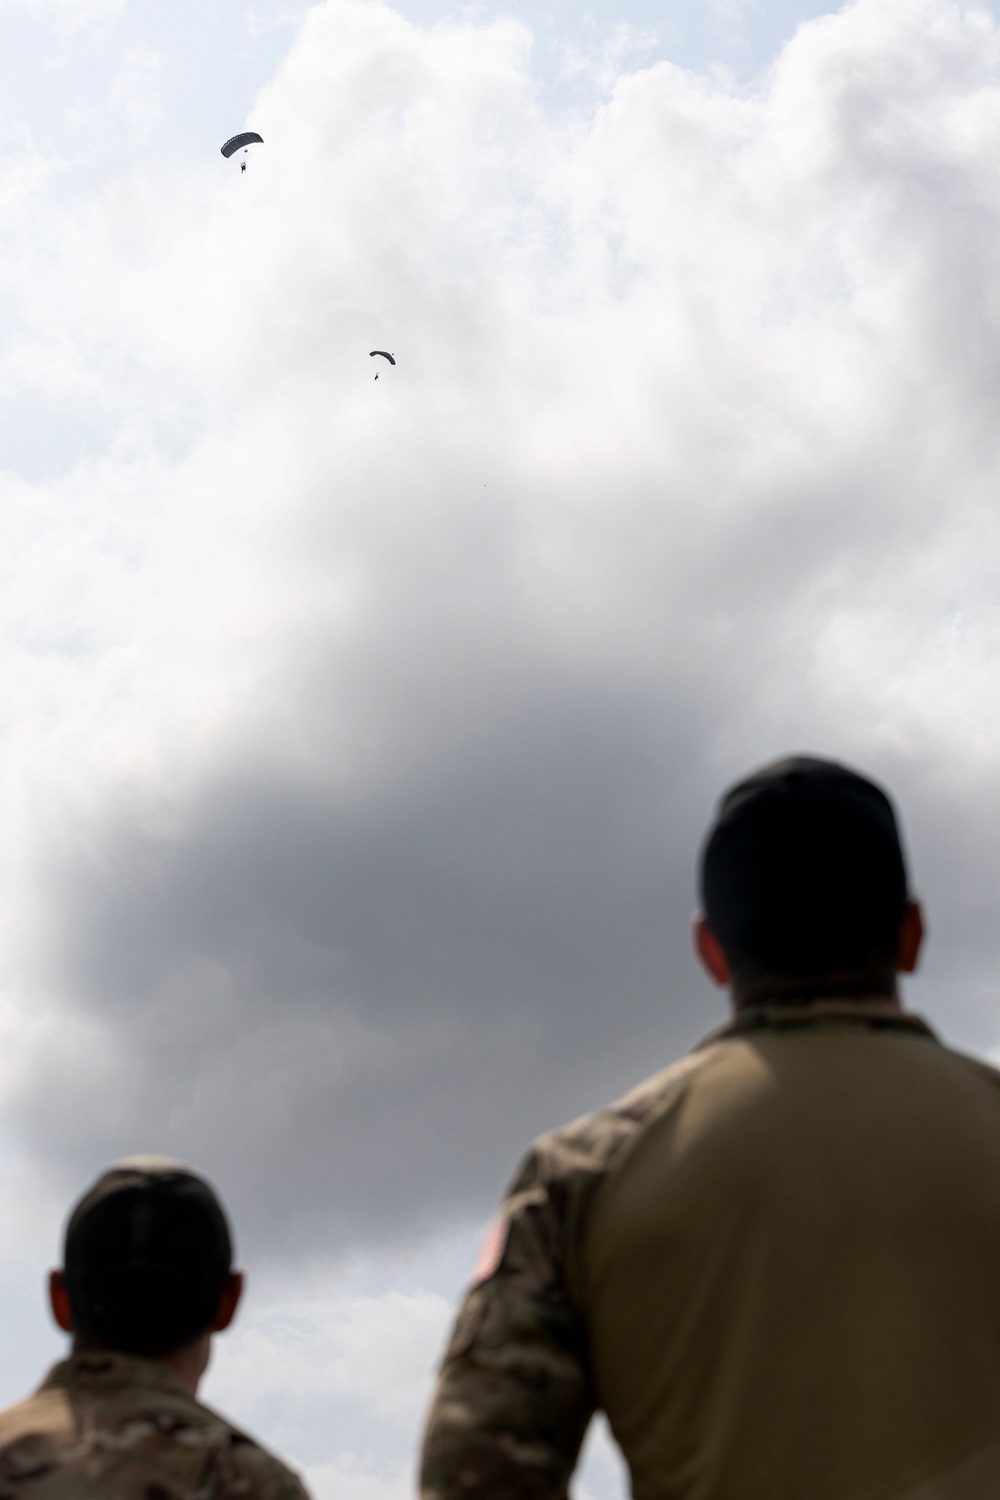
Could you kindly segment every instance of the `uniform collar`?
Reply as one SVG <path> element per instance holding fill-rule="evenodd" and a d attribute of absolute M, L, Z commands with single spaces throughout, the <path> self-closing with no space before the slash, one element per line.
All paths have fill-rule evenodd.
<path fill-rule="evenodd" d="M 895 1031 L 918 1035 L 934 1041 L 938 1040 L 930 1026 L 917 1014 L 902 1011 L 880 999 L 844 999 L 830 998 L 810 1002 L 756 1005 L 742 1009 L 727 1023 L 710 1034 L 700 1045 L 705 1046 L 715 1042 L 761 1030 L 808 1030 L 830 1027 L 850 1026 L 882 1031 Z"/>
<path fill-rule="evenodd" d="M 190 1389 L 180 1376 L 157 1361 L 127 1354 L 94 1350 L 76 1354 L 52 1366 L 39 1390 L 59 1389 L 105 1391 L 126 1387 L 162 1390 L 194 1400 Z"/>

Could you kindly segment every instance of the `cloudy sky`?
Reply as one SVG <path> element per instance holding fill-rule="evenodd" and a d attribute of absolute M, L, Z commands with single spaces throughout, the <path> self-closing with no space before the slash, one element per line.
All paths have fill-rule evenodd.
<path fill-rule="evenodd" d="M 741 771 L 788 749 L 837 754 L 881 777 L 897 794 L 932 933 L 926 964 L 908 996 L 957 1045 L 1000 1053 L 1000 993 L 994 936 L 1000 901 L 1000 33 L 993 11 L 939 0 L 857 0 L 834 14 L 807 0 L 510 1 L 454 8 L 445 0 L 0 0 L 0 1323 L 3 1399 L 20 1396 L 59 1348 L 39 1298 L 66 1206 L 107 1160 L 142 1149 L 182 1155 L 208 1170 L 231 1205 L 253 1289 L 240 1327 L 222 1344 L 205 1392 L 307 1469 L 320 1500 L 403 1500 L 430 1369 L 490 1208 L 531 1136 L 612 1096 L 685 1049 L 722 1014 L 687 950 L 697 844 L 718 791 Z M 217 148 L 244 125 L 264 135 L 244 175 Z M 620 1481 L 599 1443 L 581 1490 L 607 1500 Z"/>

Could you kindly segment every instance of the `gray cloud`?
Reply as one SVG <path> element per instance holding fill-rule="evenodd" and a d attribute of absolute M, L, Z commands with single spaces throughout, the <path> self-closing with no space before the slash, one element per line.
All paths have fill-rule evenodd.
<path fill-rule="evenodd" d="M 418 776 L 359 807 L 330 805 L 274 778 L 206 787 L 178 838 L 166 842 L 126 826 L 107 833 L 94 862 L 71 862 L 53 882 L 61 947 L 51 980 L 114 1038 L 118 1055 L 107 1083 L 118 1108 L 92 1113 L 92 1078 L 40 1088 L 34 1071 L 18 1117 L 48 1154 L 65 1156 L 68 1119 L 78 1112 L 74 1167 L 148 1133 L 211 1164 L 261 1218 L 316 1233 L 329 1221 L 354 1234 L 483 1207 L 527 1135 L 586 1105 L 588 1097 L 686 1044 L 711 1015 L 686 955 L 685 922 L 693 904 L 690 862 L 703 802 L 695 779 L 683 771 L 697 749 L 686 729 L 660 734 L 648 704 L 600 694 L 569 696 L 555 679 L 551 697 L 527 702 L 525 720 L 476 754 L 441 755 Z M 56 1092 L 69 1107 L 52 1111 Z"/>

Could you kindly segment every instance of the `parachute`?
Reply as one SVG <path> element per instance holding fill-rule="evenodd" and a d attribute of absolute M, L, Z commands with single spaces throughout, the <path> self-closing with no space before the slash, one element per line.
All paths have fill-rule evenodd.
<path fill-rule="evenodd" d="M 387 359 L 391 365 L 395 365 L 396 363 L 394 356 L 389 352 L 382 350 L 372 350 L 370 353 L 370 358 L 379 355 Z"/>
<path fill-rule="evenodd" d="M 228 158 L 242 148 L 246 148 L 252 143 L 263 143 L 263 139 L 258 133 L 250 131 L 238 134 L 227 140 L 221 149 L 221 153 L 224 157 Z"/>

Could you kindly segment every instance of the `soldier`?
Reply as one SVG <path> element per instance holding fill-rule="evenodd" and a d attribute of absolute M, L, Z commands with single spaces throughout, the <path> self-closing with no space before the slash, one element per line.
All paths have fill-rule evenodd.
<path fill-rule="evenodd" d="M 941 1045 L 925 1022 L 901 1008 L 896 977 L 915 968 L 922 938 L 921 909 L 910 896 L 893 808 L 874 784 L 834 763 L 802 758 L 771 765 L 729 791 L 703 848 L 695 947 L 712 979 L 730 989 L 733 1018 L 694 1052 L 611 1106 L 539 1140 L 514 1179 L 446 1349 L 423 1446 L 422 1485 L 426 1500 L 563 1500 L 592 1413 L 602 1409 L 628 1464 L 635 1500 L 991 1500 L 1000 1493 L 1000 1073 Z"/>
<path fill-rule="evenodd" d="M 135 1157 L 107 1170 L 74 1207 L 65 1234 L 64 1269 L 50 1273 L 51 1306 L 58 1325 L 74 1337 L 70 1357 L 55 1366 L 34 1396 L 0 1414 L 0 1498 L 6 1500 L 236 1500 L 309 1500 L 296 1475 L 252 1440 L 194 1398 L 208 1362 L 212 1335 L 230 1325 L 242 1292 L 243 1274 L 232 1270 L 232 1243 L 224 1211 L 209 1183 L 179 1163 L 156 1157 Z"/>

